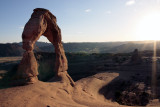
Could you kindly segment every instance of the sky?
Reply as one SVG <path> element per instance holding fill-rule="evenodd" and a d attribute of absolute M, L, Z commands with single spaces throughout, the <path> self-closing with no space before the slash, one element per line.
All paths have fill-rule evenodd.
<path fill-rule="evenodd" d="M 141 40 L 160 39 L 160 31 L 158 27 L 160 28 L 160 0 L 0 0 L 0 43 L 22 42 L 21 36 L 25 25 L 29 19 L 32 13 L 34 8 L 46 8 L 57 17 L 57 25 L 61 28 L 62 34 L 62 42 L 98 42 L 121 41 L 136 41 Z M 38 41 L 49 42 L 43 35 Z"/>

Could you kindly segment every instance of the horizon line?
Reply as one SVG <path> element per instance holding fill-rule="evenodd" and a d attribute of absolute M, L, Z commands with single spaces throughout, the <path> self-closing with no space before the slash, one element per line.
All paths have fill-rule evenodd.
<path fill-rule="evenodd" d="M 149 42 L 160 41 L 160 40 L 131 40 L 133 41 L 129 40 L 127 41 L 104 41 L 102 42 L 98 41 L 100 42 L 96 41 L 98 42 L 94 41 L 88 41 L 74 42 L 67 42 L 61 41 L 64 43 L 105 43 L 109 42 L 107 43 L 111 42 L 115 43 L 113 42 Z M 18 42 L 0 42 L 0 44 L 4 44 L 15 43 L 21 43 L 22 41 Z M 50 43 L 52 42 L 39 41 L 35 41 L 37 42 Z"/>

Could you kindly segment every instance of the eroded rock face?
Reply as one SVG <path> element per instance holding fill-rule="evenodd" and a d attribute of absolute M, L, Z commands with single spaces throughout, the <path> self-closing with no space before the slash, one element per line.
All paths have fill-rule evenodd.
<path fill-rule="evenodd" d="M 22 34 L 23 45 L 23 49 L 26 51 L 23 56 L 23 58 L 20 65 L 19 66 L 17 76 L 18 74 L 18 77 L 26 79 L 31 83 L 34 83 L 36 79 L 27 79 L 28 78 L 37 78 L 38 73 L 37 70 L 37 63 L 34 56 L 33 51 L 35 42 L 39 39 L 41 35 L 43 35 L 53 44 L 55 48 L 56 58 L 55 70 L 56 74 L 56 79 L 61 81 L 69 83 L 74 86 L 74 82 L 67 72 L 68 68 L 68 63 L 65 54 L 61 39 L 61 31 L 56 22 L 56 17 L 48 10 L 41 8 L 36 8 L 31 16 L 31 17 L 24 27 L 24 30 Z M 33 82 L 31 81 L 34 80 Z"/>
<path fill-rule="evenodd" d="M 138 84 L 133 84 L 127 88 L 120 94 L 119 93 L 119 97 L 116 99 L 119 104 L 133 106 L 146 106 L 149 102 L 151 99 L 151 91 L 147 89 L 144 83 L 136 83 Z"/>
<path fill-rule="evenodd" d="M 35 59 L 33 51 L 27 51 L 25 52 L 24 52 L 22 61 L 21 62 L 18 69 L 18 74 L 17 75 L 21 78 L 34 77 L 38 75 L 38 68 L 37 70 L 38 66 L 36 59 Z"/>

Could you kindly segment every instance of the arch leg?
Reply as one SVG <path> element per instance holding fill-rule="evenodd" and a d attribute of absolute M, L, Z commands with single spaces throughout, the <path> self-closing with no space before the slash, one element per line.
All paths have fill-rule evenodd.
<path fill-rule="evenodd" d="M 66 57 L 65 54 L 63 46 L 61 42 L 56 42 L 58 43 L 54 43 L 56 56 L 56 67 L 55 65 L 56 71 L 56 77 L 54 78 L 56 78 L 63 82 L 66 82 L 73 86 L 76 84 L 74 82 L 67 72 L 68 68 L 68 62 Z"/>
<path fill-rule="evenodd" d="M 34 83 L 38 81 L 37 74 L 38 76 L 38 65 L 34 55 L 33 51 L 25 51 L 23 55 L 23 57 L 18 67 L 17 75 L 17 79 L 18 79 L 16 84 L 19 85 L 30 84 Z"/>

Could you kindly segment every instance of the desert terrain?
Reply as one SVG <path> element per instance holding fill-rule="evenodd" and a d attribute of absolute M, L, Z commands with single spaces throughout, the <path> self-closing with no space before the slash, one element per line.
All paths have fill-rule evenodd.
<path fill-rule="evenodd" d="M 144 57 L 142 63 L 138 64 L 125 64 L 129 62 L 130 53 L 127 57 L 126 53 L 124 54 L 113 55 L 109 54 L 66 54 L 69 62 L 69 68 L 68 72 L 76 83 L 74 87 L 65 83 L 59 82 L 48 82 L 54 76 L 53 67 L 55 54 L 51 53 L 36 53 L 35 55 L 37 60 L 39 64 L 39 81 L 37 83 L 24 86 L 12 86 L 11 84 L 14 77 L 14 73 L 9 73 L 10 72 L 15 72 L 12 70 L 16 70 L 16 66 L 20 61 L 22 57 L 11 57 L 1 58 L 1 80 L 0 99 L 2 107 L 7 107 L 9 106 L 14 107 L 18 106 L 21 107 L 25 106 L 28 107 L 33 107 L 37 106 L 42 107 L 113 107 L 130 106 L 134 106 L 159 107 L 160 103 L 159 101 L 160 97 L 159 88 L 160 84 L 159 74 L 159 68 L 157 68 L 157 94 L 156 98 L 153 98 L 151 90 L 151 80 L 152 62 L 150 58 Z M 8 80 L 7 76 L 11 76 Z M 8 74 L 5 72 L 3 71 L 8 71 Z M 123 60 L 125 56 L 126 60 Z M 53 76 L 48 76 L 47 74 L 51 75 Z M 1 83 L 5 81 L 7 83 Z M 47 66 L 48 62 L 50 64 Z M 159 62 L 159 59 L 156 61 Z"/>
<path fill-rule="evenodd" d="M 25 0 L 2 0 L 0 4 L 1 23 L 0 44 L 0 107 L 160 107 L 160 22 L 160 0 L 75 0 Z"/>

